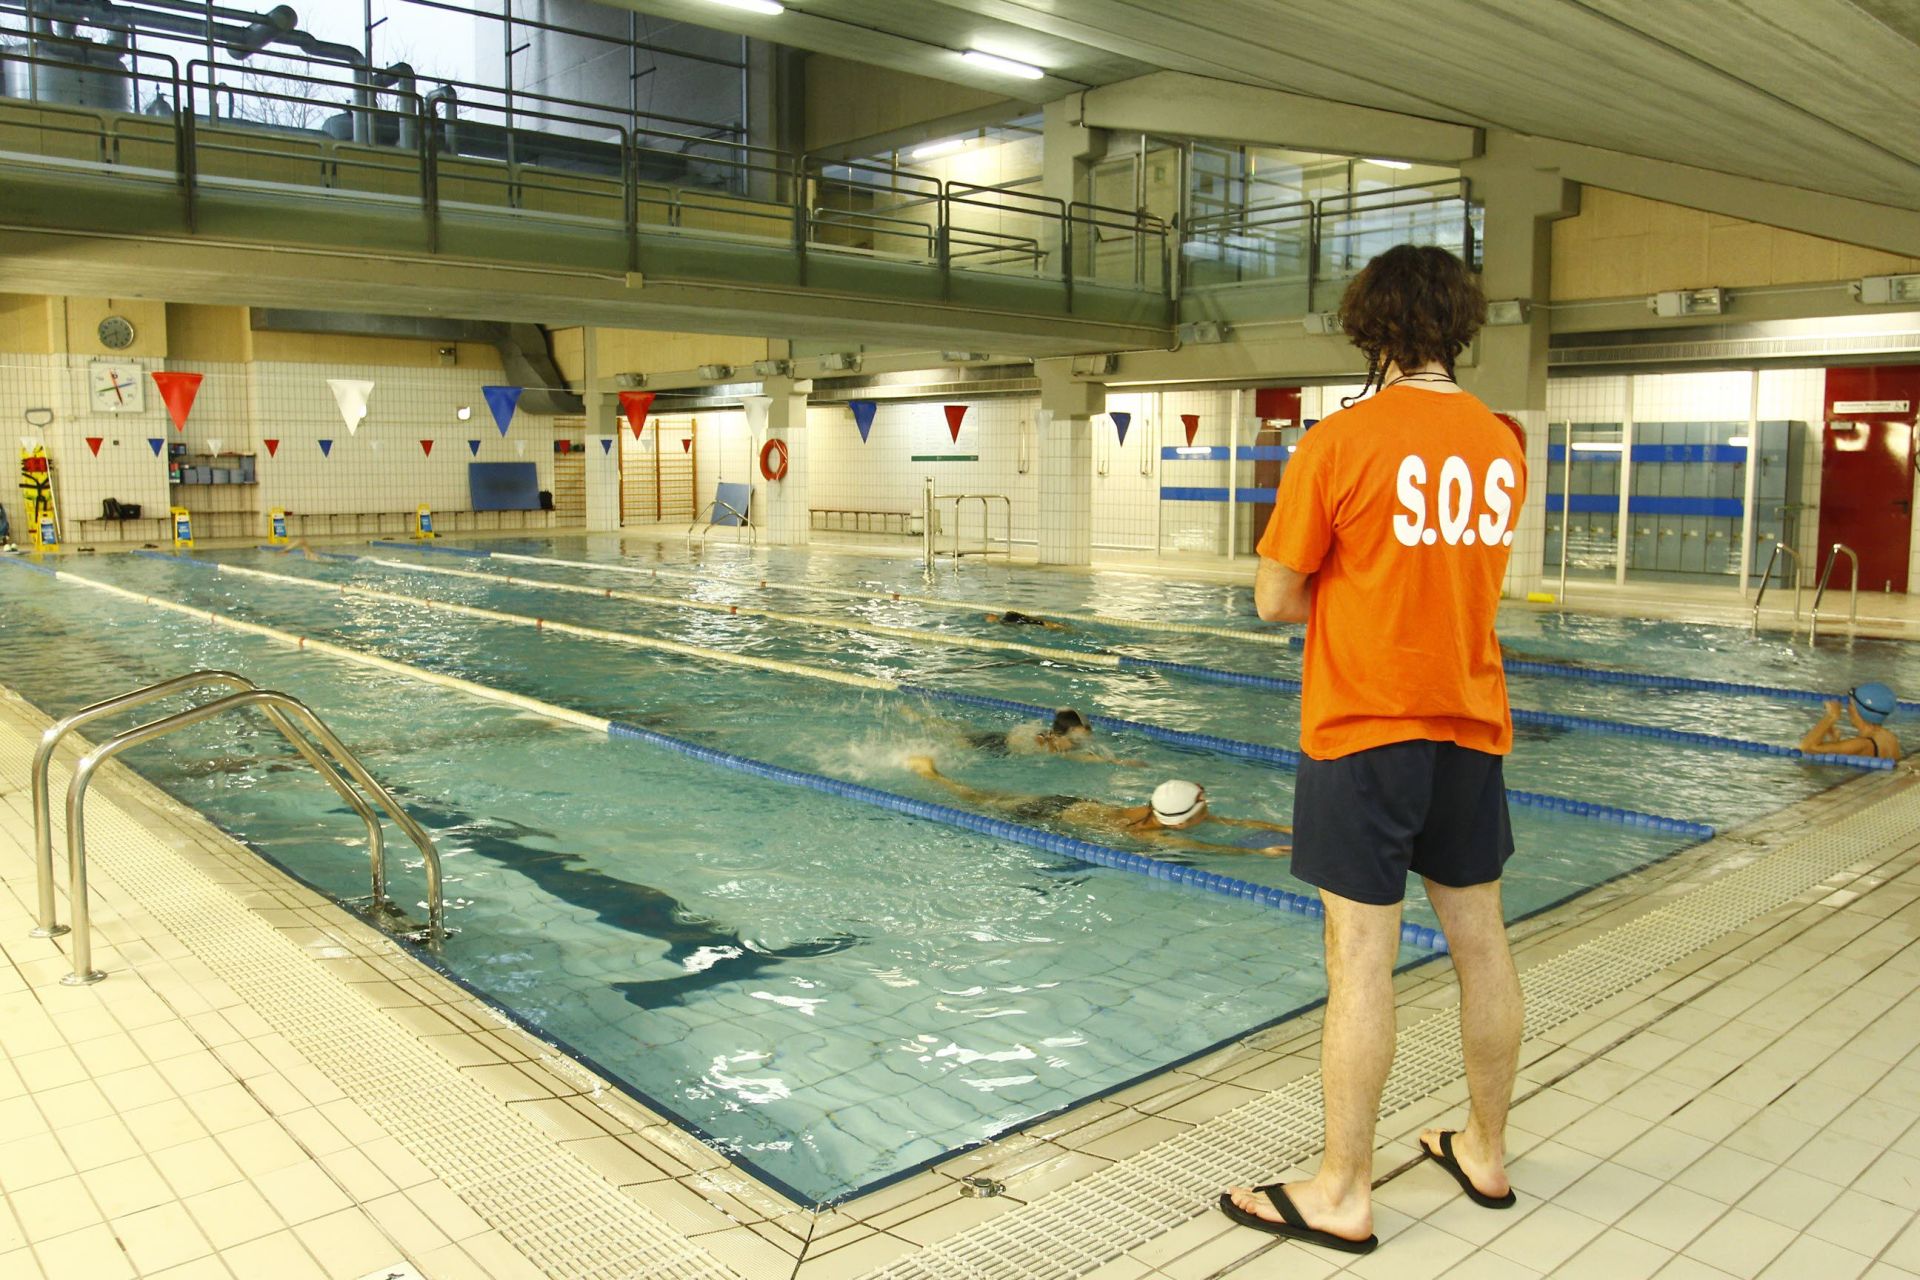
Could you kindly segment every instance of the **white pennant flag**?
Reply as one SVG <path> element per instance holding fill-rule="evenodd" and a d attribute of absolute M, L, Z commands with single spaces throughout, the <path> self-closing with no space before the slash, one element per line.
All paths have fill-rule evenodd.
<path fill-rule="evenodd" d="M 358 427 L 367 415 L 367 401 L 375 384 L 370 381 L 342 379 L 329 379 L 328 384 L 333 394 L 344 423 L 350 435 L 356 434 Z"/>
<path fill-rule="evenodd" d="M 223 442 L 222 438 L 208 438 L 209 453 L 216 456 L 221 452 Z"/>
<path fill-rule="evenodd" d="M 370 442 L 370 446 L 373 451 L 378 451 L 381 446 L 379 440 L 374 440 Z"/>
<path fill-rule="evenodd" d="M 771 398 L 763 395 L 744 398 L 743 405 L 751 435 L 756 439 L 764 435 L 767 426 L 771 402 Z"/>
<path fill-rule="evenodd" d="M 523 440 L 514 440 L 516 455 L 523 456 L 526 450 L 526 442 Z"/>

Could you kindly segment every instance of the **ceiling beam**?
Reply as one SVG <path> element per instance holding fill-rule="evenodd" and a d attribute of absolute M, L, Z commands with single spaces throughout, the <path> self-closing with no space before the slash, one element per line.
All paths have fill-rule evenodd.
<path fill-rule="evenodd" d="M 1459 163 L 1478 154 L 1478 131 L 1472 127 L 1172 71 L 1162 71 L 1075 94 L 1067 101 L 1070 121 L 1094 128 L 1368 156 L 1373 155 L 1443 164 Z"/>
<path fill-rule="evenodd" d="M 1502 134 L 1501 153 L 1568 180 L 1907 257 L 1920 257 L 1920 210 L 1893 206 L 1580 144 L 1527 136 Z"/>

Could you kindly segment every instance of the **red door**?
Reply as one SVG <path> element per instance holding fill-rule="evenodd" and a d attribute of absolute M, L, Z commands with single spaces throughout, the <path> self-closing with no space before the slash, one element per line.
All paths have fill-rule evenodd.
<path fill-rule="evenodd" d="M 1832 369 L 1827 372 L 1827 422 L 1823 437 L 1818 558 L 1823 564 L 1833 543 L 1844 543 L 1859 556 L 1862 591 L 1908 591 L 1914 488 L 1914 443 L 1916 408 L 1920 408 L 1920 366 Z M 1845 587 L 1847 565 L 1837 564 L 1831 590 Z"/>
<path fill-rule="evenodd" d="M 1253 486 L 1258 489 L 1277 488 L 1285 465 L 1285 455 L 1279 452 L 1288 440 L 1297 439 L 1300 422 L 1301 393 L 1299 387 L 1263 387 L 1254 390 L 1255 417 L 1260 421 L 1253 443 L 1258 451 L 1255 456 Z M 1252 504 L 1251 523 L 1252 538 L 1257 544 L 1271 518 L 1274 507 L 1272 503 L 1257 501 Z"/>

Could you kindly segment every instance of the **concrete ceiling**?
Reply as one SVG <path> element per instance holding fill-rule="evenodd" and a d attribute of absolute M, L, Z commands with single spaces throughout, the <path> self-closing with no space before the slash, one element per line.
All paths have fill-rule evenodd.
<path fill-rule="evenodd" d="M 786 0 L 788 12 L 767 18 L 702 0 L 600 0 L 604 3 L 1001 92 L 1033 103 L 1167 69 L 1456 123 L 1502 128 L 1909 208 L 1920 207 L 1920 0 L 1422 0 L 1039 0 Z M 957 58 L 966 47 L 983 47 L 1048 69 L 1047 80 L 1023 81 L 976 71 Z"/>

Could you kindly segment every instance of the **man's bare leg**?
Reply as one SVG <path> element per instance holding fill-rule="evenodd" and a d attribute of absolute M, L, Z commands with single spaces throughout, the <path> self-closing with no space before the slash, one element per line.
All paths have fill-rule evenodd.
<path fill-rule="evenodd" d="M 1426 881 L 1427 894 L 1442 924 L 1461 989 L 1461 1036 L 1470 1096 L 1469 1119 L 1451 1146 L 1465 1173 L 1481 1193 L 1498 1198 L 1510 1189 L 1505 1166 L 1504 1134 L 1524 1021 L 1523 998 L 1508 944 L 1498 882 L 1464 888 L 1452 888 Z M 1440 1129 L 1423 1132 L 1421 1142 L 1431 1153 L 1438 1154 Z"/>
<path fill-rule="evenodd" d="M 1392 1060 L 1396 1035 L 1392 967 L 1398 950 L 1401 907 L 1358 903 L 1323 891 L 1326 960 L 1329 982 L 1322 1050 L 1322 1085 L 1325 1114 L 1325 1147 L 1319 1172 L 1311 1180 L 1287 1185 L 1286 1192 L 1309 1226 L 1358 1241 L 1372 1234 L 1371 1206 L 1372 1158 L 1380 1097 Z M 1231 1191 L 1235 1203 L 1245 1211 L 1277 1222 L 1279 1215 L 1266 1197 L 1242 1186 Z"/>

